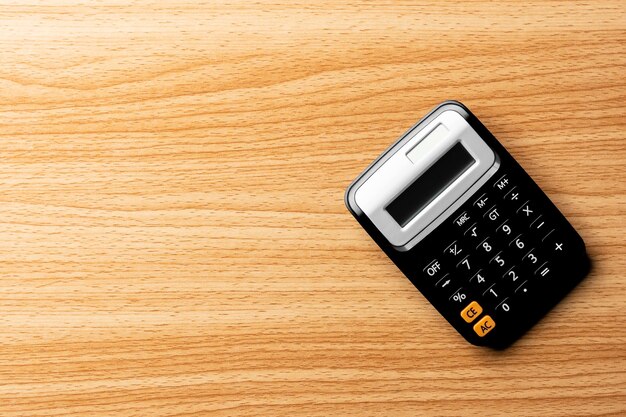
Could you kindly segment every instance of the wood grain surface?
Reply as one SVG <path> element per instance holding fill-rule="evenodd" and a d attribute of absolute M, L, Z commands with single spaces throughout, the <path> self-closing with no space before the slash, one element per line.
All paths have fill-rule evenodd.
<path fill-rule="evenodd" d="M 626 117 L 626 4 L 622 1 L 569 2 L 410 1 L 141 1 L 7 0 L 0 5 L 0 385 L 0 416 L 391 416 L 585 416 L 626 415 Z M 516 345 L 501 353 L 468 345 L 379 250 L 344 207 L 343 194 L 350 181 L 385 148 L 438 102 L 452 98 L 461 100 L 475 112 L 543 188 L 584 237 L 595 266 L 588 278 Z"/>

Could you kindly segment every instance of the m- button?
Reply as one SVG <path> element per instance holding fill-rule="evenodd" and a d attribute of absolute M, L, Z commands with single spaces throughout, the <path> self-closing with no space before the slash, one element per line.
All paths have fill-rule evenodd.
<path fill-rule="evenodd" d="M 474 206 L 480 208 L 478 209 L 482 209 L 486 207 L 487 202 L 489 199 L 487 193 L 483 193 L 473 204 Z"/>
<path fill-rule="evenodd" d="M 493 330 L 495 326 L 495 322 L 490 316 L 486 315 L 476 323 L 473 327 L 474 330 L 478 336 L 483 337 L 488 333 Z"/>
<path fill-rule="evenodd" d="M 472 322 L 481 314 L 483 310 L 481 306 L 475 301 L 473 301 L 465 307 L 461 312 L 462 318 L 468 323 Z"/>

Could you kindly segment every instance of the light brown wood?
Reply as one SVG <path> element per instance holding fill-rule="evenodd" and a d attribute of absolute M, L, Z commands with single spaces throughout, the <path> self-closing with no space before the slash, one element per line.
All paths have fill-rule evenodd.
<path fill-rule="evenodd" d="M 127 1 L 14 0 L 0 5 L 0 268 L 0 416 L 360 416 L 473 415 L 576 416 L 626 415 L 626 181 L 626 6 L 623 1 L 557 2 L 357 2 Z M 460 99 L 478 115 L 543 188 L 584 237 L 595 265 L 592 274 L 529 334 L 504 353 L 473 347 L 460 338 L 377 248 L 344 207 L 343 192 L 352 179 L 387 146 L 437 103 L 448 98 Z"/>

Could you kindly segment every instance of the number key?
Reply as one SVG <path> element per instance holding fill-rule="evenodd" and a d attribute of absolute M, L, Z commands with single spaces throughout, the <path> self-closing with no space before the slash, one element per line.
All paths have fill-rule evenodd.
<path fill-rule="evenodd" d="M 536 253 L 536 251 L 533 247 L 522 259 L 523 261 L 531 265 L 539 265 L 539 258 Z"/>
<path fill-rule="evenodd" d="M 520 280 L 520 276 L 518 272 L 518 267 L 514 266 L 513 265 L 503 276 L 503 278 L 507 281 L 512 283 L 516 283 Z"/>
<path fill-rule="evenodd" d="M 497 284 L 493 284 L 483 293 L 483 297 L 490 303 L 495 303 L 499 301 L 502 297 L 502 293 L 500 289 L 495 285 Z"/>
<path fill-rule="evenodd" d="M 493 245 L 489 242 L 489 237 L 487 237 L 481 243 L 480 242 L 476 248 L 476 249 L 481 251 L 487 254 L 492 252 L 494 249 Z"/>
<path fill-rule="evenodd" d="M 508 298 L 503 299 L 496 307 L 496 311 L 502 314 L 507 314 L 511 312 L 511 303 L 510 298 L 506 297 Z"/>
<path fill-rule="evenodd" d="M 525 239 L 524 239 L 522 234 L 519 234 L 517 237 L 512 240 L 509 244 L 509 246 L 517 249 L 522 250 L 526 247 Z"/>
<path fill-rule="evenodd" d="M 480 270 L 470 278 L 470 283 L 475 287 L 482 291 L 486 290 L 489 286 L 493 283 L 492 280 L 488 278 L 484 270 Z"/>
<path fill-rule="evenodd" d="M 464 258 L 457 264 L 457 268 L 461 269 L 463 271 L 470 272 L 468 271 L 473 271 L 474 267 L 474 265 L 473 258 L 471 261 L 469 255 Z"/>
<path fill-rule="evenodd" d="M 508 219 L 500 225 L 495 231 L 501 235 L 508 236 L 512 236 L 514 228 L 513 229 L 512 222 Z"/>
<path fill-rule="evenodd" d="M 508 266 L 508 262 L 505 258 L 502 251 L 501 250 L 498 254 L 491 259 L 490 263 L 496 265 L 500 268 L 504 268 Z"/>

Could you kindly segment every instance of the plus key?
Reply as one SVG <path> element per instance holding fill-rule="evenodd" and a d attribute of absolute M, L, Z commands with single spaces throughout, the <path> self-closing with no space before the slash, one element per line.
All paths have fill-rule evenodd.
<path fill-rule="evenodd" d="M 542 242 L 545 249 L 555 257 L 560 257 L 564 255 L 567 249 L 567 245 L 565 241 L 560 234 L 553 229 L 544 237 Z"/>

